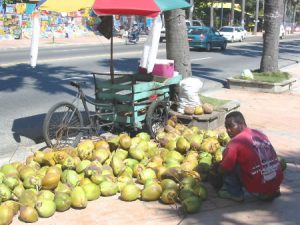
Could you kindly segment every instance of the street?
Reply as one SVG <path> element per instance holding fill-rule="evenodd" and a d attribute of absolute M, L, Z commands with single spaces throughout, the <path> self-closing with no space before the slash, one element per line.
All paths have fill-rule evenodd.
<path fill-rule="evenodd" d="M 78 79 L 87 81 L 86 94 L 93 96 L 93 81 L 90 72 L 109 72 L 109 66 L 110 46 L 106 44 L 100 45 L 40 47 L 37 67 L 34 69 L 29 66 L 29 58 L 30 52 L 28 48 L 0 50 L 0 100 L 1 108 L 0 112 L 1 124 L 0 138 L 1 142 L 0 155 L 1 161 L 6 161 L 13 153 L 17 149 L 37 143 L 42 142 L 42 124 L 45 114 L 52 105 L 59 101 L 64 100 L 70 101 L 75 93 L 75 89 L 68 85 L 70 79 Z M 193 75 L 202 79 L 204 83 L 203 92 L 222 87 L 226 83 L 226 78 L 238 74 L 244 69 L 258 69 L 260 63 L 262 47 L 261 37 L 252 37 L 244 42 L 229 43 L 227 49 L 223 52 L 218 49 L 208 52 L 191 50 L 191 56 Z M 136 71 L 143 47 L 142 43 L 135 45 L 126 45 L 122 43 L 116 43 L 114 47 L 114 65 L 116 71 L 125 72 L 132 72 Z M 300 36 L 292 36 L 280 42 L 280 51 L 279 64 L 280 68 L 295 63 L 300 60 Z M 158 58 L 165 58 L 165 42 L 160 47 Z"/>

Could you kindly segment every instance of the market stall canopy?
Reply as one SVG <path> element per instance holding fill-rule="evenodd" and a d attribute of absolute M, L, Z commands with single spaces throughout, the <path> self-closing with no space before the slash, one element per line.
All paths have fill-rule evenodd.
<path fill-rule="evenodd" d="M 94 12 L 98 15 L 138 15 L 150 17 L 156 17 L 160 12 L 165 11 L 182 8 L 189 8 L 191 5 L 184 0 L 95 0 L 93 6 Z"/>
<path fill-rule="evenodd" d="M 225 3 L 220 2 L 222 3 L 218 2 L 214 2 L 216 3 L 213 3 L 213 8 L 222 9 L 220 8 L 227 9 L 231 9 L 231 7 L 232 3 L 227 3 L 223 2 Z M 241 12 L 241 8 L 240 4 L 234 4 L 234 10 L 237 11 Z M 209 6 L 211 5 L 210 3 Z"/>
<path fill-rule="evenodd" d="M 38 9 L 43 10 L 53 11 L 60 12 L 70 12 L 77 11 L 81 9 L 87 8 L 91 8 L 95 0 L 42 0 L 38 2 L 37 7 Z"/>

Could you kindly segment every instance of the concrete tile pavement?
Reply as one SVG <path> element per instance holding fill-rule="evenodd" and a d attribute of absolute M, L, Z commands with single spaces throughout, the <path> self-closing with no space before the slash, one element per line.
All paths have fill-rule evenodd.
<path fill-rule="evenodd" d="M 212 225 L 224 225 L 238 224 L 242 225 L 263 224 L 269 224 L 300 225 L 300 214 L 298 213 L 300 206 L 300 128 L 299 124 L 300 118 L 300 64 L 296 64 L 282 69 L 292 74 L 297 80 L 291 92 L 279 94 L 260 93 L 241 90 L 221 89 L 206 94 L 211 96 L 226 99 L 238 100 L 241 104 L 240 110 L 244 114 L 249 127 L 260 129 L 267 134 L 274 146 L 278 154 L 287 158 L 288 163 L 288 167 L 285 173 L 285 178 L 281 187 L 282 195 L 272 202 L 260 202 L 250 197 L 243 203 L 237 203 L 230 201 L 217 198 L 214 190 L 209 188 L 209 199 L 203 203 L 203 207 L 200 213 L 184 216 L 181 211 L 174 206 L 169 206 L 161 204 L 157 202 L 144 202 L 140 201 L 128 202 L 119 201 L 117 196 L 111 197 L 102 197 L 96 201 L 90 202 L 87 208 L 79 211 L 72 209 L 66 212 L 60 213 L 56 213 L 53 217 L 45 219 L 40 219 L 34 224 L 54 224 L 58 225 L 63 224 L 105 224 L 109 225 L 120 224 L 136 224 L 155 225 L 159 224 L 170 225 L 178 224 L 187 225 L 195 224 Z M 43 145 L 37 145 L 29 148 L 19 149 L 15 154 L 12 160 L 23 159 L 33 151 L 40 149 Z M 15 217 L 12 224 L 24 224 Z"/>

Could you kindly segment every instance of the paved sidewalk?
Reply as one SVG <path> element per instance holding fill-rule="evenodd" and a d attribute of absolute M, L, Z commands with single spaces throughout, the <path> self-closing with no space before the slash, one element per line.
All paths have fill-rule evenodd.
<path fill-rule="evenodd" d="M 300 205 L 300 122 L 300 64 L 296 64 L 282 69 L 293 75 L 297 80 L 291 92 L 279 94 L 260 93 L 241 90 L 221 89 L 205 94 L 215 97 L 239 101 L 241 105 L 240 111 L 245 115 L 246 121 L 249 127 L 260 129 L 267 134 L 279 155 L 287 157 L 288 165 L 285 176 L 281 189 L 282 195 L 272 202 L 260 202 L 250 197 L 243 203 L 237 203 L 230 201 L 217 198 L 214 190 L 209 188 L 209 199 L 203 203 L 202 212 L 184 217 L 181 212 L 174 206 L 164 205 L 158 202 L 145 202 L 141 201 L 129 202 L 120 201 L 117 196 L 111 197 L 103 197 L 88 204 L 87 208 L 79 211 L 72 209 L 66 212 L 61 213 L 57 213 L 51 218 L 40 219 L 34 224 L 41 225 L 64 225 L 68 224 L 81 225 L 95 225 L 99 224 L 104 225 L 177 225 L 175 224 L 186 225 L 196 224 L 201 225 L 252 225 L 256 224 L 273 225 L 300 225 L 300 215 L 299 211 Z M 14 161 L 18 159 L 24 160 L 27 155 L 43 146 L 44 145 L 37 145 L 29 148 L 19 149 L 13 157 Z M 15 217 L 12 225 L 24 224 Z M 24 41 L 23 46 L 30 43 Z M 82 38 L 83 43 L 88 40 Z"/>
<path fill-rule="evenodd" d="M 224 99 L 238 100 L 241 104 L 240 110 L 245 116 L 248 126 L 259 129 L 267 134 L 279 154 L 287 158 L 288 166 L 285 172 L 285 177 L 281 189 L 282 195 L 272 202 L 260 202 L 249 195 L 244 203 L 237 203 L 227 200 L 217 198 L 216 193 L 211 187 L 209 190 L 209 199 L 203 203 L 202 211 L 194 215 L 183 216 L 181 211 L 174 206 L 164 205 L 158 202 L 144 202 L 140 201 L 130 202 L 124 202 L 119 200 L 117 196 L 111 197 L 103 197 L 88 204 L 87 208 L 79 211 L 72 209 L 62 213 L 56 213 L 53 217 L 45 219 L 40 219 L 34 224 L 43 225 L 47 225 L 51 224 L 60 225 L 70 224 L 79 225 L 93 224 L 110 225 L 177 225 L 175 224 L 188 225 L 194 224 L 203 225 L 252 225 L 256 224 L 275 225 L 300 225 L 300 216 L 299 212 L 300 204 L 300 128 L 299 124 L 300 118 L 300 71 L 300 64 L 287 67 L 284 70 L 292 74 L 297 80 L 295 86 L 291 92 L 276 94 L 251 92 L 242 90 L 222 89 L 213 92 L 207 93 L 208 95 Z M 25 158 L 30 153 L 30 150 L 36 151 L 40 146 L 34 146 L 27 149 L 23 149 L 16 153 L 15 159 Z M 12 225 L 24 224 L 15 217 Z"/>

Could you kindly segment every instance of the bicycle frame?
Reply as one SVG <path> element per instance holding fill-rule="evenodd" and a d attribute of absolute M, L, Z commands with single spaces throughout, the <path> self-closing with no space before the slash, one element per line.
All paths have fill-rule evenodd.
<path fill-rule="evenodd" d="M 75 98 L 72 102 L 72 105 L 73 103 L 78 109 L 78 104 L 74 104 L 74 103 L 78 101 L 80 99 L 84 108 L 85 113 L 87 117 L 89 125 L 82 127 L 82 129 L 86 129 L 90 130 L 94 128 L 95 129 L 97 129 L 97 126 L 101 126 L 99 124 L 95 123 L 95 120 L 91 120 L 93 116 L 96 116 L 101 117 L 99 116 L 104 115 L 113 114 L 111 113 L 103 113 L 95 112 L 95 115 L 93 115 L 91 114 L 87 104 L 88 103 L 96 107 L 111 106 L 113 109 L 113 105 L 111 104 L 107 104 L 97 103 L 86 96 L 81 87 L 80 84 L 73 82 L 70 83 L 70 84 L 78 89 L 78 91 Z M 110 123 L 106 123 L 108 124 L 101 125 L 104 126 L 110 124 Z M 111 122 L 112 125 L 114 123 L 112 122 Z"/>

